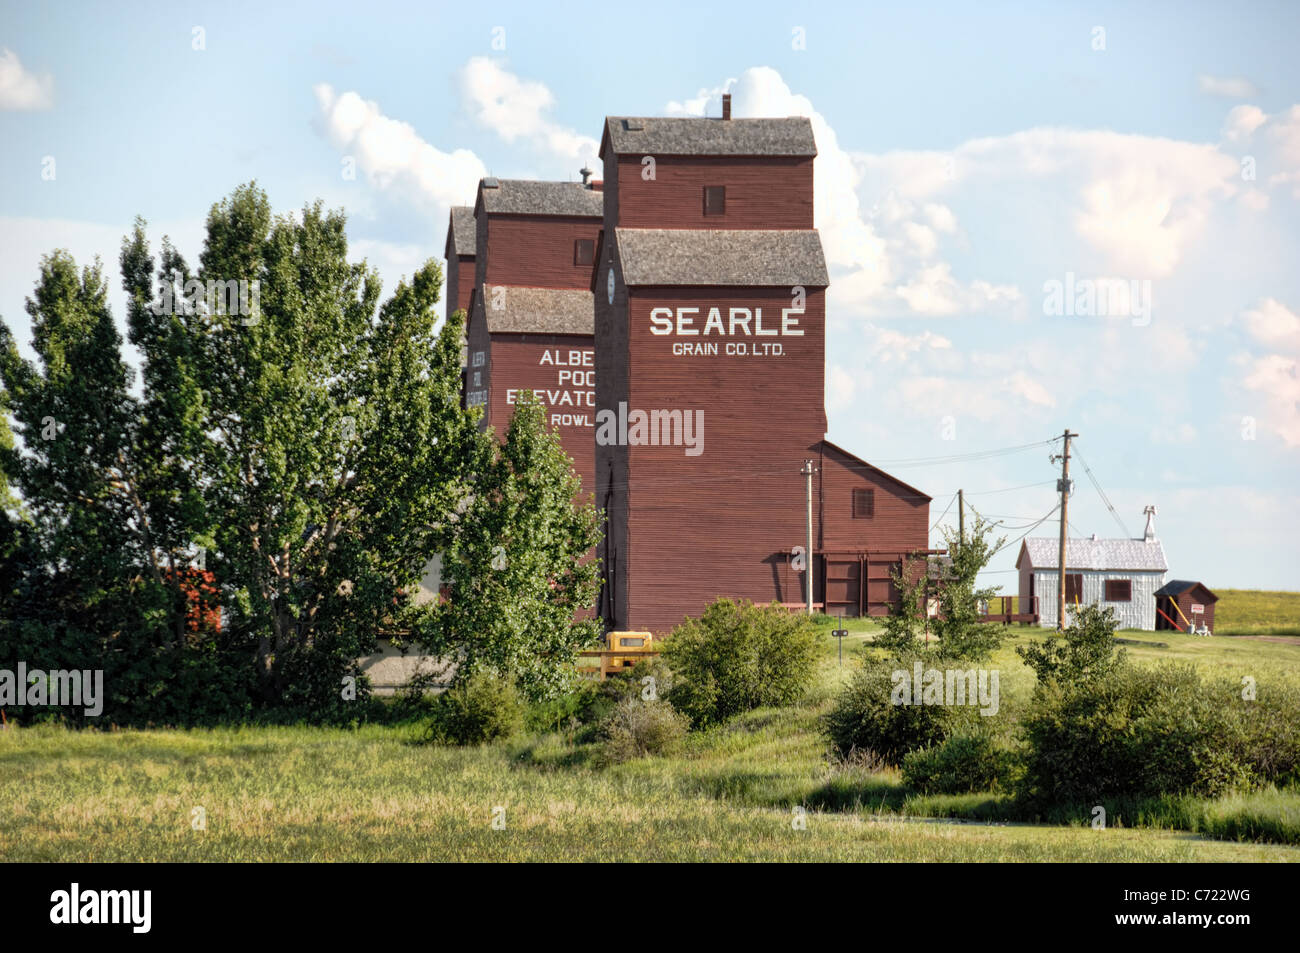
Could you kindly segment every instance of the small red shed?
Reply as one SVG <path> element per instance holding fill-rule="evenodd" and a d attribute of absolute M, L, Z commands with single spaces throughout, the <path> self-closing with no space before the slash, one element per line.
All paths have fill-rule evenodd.
<path fill-rule="evenodd" d="M 1197 629 L 1203 627 L 1212 632 L 1214 627 L 1214 610 L 1218 597 L 1202 583 L 1197 581 L 1173 580 L 1155 591 L 1157 613 L 1156 629 L 1165 631 Z"/>

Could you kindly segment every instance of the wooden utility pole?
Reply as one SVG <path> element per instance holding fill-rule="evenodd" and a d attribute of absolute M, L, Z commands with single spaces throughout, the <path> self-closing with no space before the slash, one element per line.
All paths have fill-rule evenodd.
<path fill-rule="evenodd" d="M 960 544 L 964 546 L 964 491 L 961 489 L 958 490 L 959 516 L 959 538 Z"/>
<path fill-rule="evenodd" d="M 1067 427 L 1063 435 L 1063 451 L 1059 456 L 1062 463 L 1062 474 L 1057 486 L 1061 497 L 1061 505 L 1058 569 L 1059 582 L 1058 593 L 1058 631 L 1063 631 L 1065 627 L 1067 539 L 1068 518 L 1069 478 L 1070 440 L 1079 434 L 1070 432 Z"/>
<path fill-rule="evenodd" d="M 810 617 L 813 613 L 814 592 L 813 559 L 812 494 L 812 478 L 814 471 L 813 461 L 809 459 L 804 461 L 804 466 L 801 472 L 806 479 L 806 611 Z"/>

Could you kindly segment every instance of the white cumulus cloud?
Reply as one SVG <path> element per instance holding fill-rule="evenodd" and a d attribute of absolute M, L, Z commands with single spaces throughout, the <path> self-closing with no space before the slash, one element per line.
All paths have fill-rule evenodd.
<path fill-rule="evenodd" d="M 583 162 L 595 162 L 599 149 L 598 140 L 554 122 L 546 116 L 555 106 L 555 97 L 544 83 L 519 77 L 489 57 L 472 57 L 459 72 L 458 77 L 463 104 L 477 122 L 499 134 L 506 143 L 524 142 L 545 153 Z"/>
<path fill-rule="evenodd" d="M 319 108 L 319 122 L 330 142 L 343 153 L 354 158 L 359 169 L 376 188 L 394 191 L 428 206 L 441 216 L 452 205 L 464 204 L 474 196 L 479 179 L 486 175 L 485 164 L 470 150 L 443 151 L 421 138 L 410 124 L 385 116 L 376 102 L 365 100 L 355 91 L 337 92 L 328 84 L 319 84 L 313 88 Z"/>
<path fill-rule="evenodd" d="M 1254 355 L 1247 358 L 1242 384 L 1259 405 L 1255 415 L 1265 427 L 1278 435 L 1288 447 L 1300 447 L 1300 316 L 1275 299 L 1268 298 L 1242 314 L 1242 322 L 1250 339 L 1268 353 Z"/>
<path fill-rule="evenodd" d="M 886 202 L 867 210 L 860 197 L 864 174 L 852 154 L 840 144 L 836 131 L 806 96 L 793 92 L 777 70 L 769 67 L 752 67 L 717 87 L 702 89 L 693 97 L 667 103 L 667 115 L 720 116 L 722 93 L 731 93 L 734 118 L 803 116 L 810 119 L 818 151 L 814 179 L 815 226 L 819 229 L 832 279 L 828 305 L 835 315 L 918 314 L 929 316 L 946 315 L 1002 304 L 1017 297 L 1016 289 L 984 282 L 964 282 L 951 275 L 951 265 L 936 260 L 941 252 L 941 237 L 957 233 L 957 222 L 950 208 L 938 202 L 915 203 L 895 194 Z"/>
<path fill-rule="evenodd" d="M 1256 96 L 1258 91 L 1254 84 L 1245 78 L 1237 77 L 1218 77 L 1202 73 L 1198 78 L 1198 85 L 1201 91 L 1213 95 L 1229 98 L 1244 99 Z"/>
<path fill-rule="evenodd" d="M 53 104 L 53 79 L 47 74 L 38 76 L 25 68 L 17 54 L 7 47 L 0 51 L 0 110 L 13 110 L 18 111 L 47 109 Z"/>

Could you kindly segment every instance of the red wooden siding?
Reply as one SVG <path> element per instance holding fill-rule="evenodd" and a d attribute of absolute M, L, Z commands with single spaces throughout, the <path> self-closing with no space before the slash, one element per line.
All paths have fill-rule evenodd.
<path fill-rule="evenodd" d="M 838 601 L 847 610 L 883 613 L 894 597 L 888 569 L 905 554 L 928 546 L 929 498 L 824 442 L 825 288 L 807 287 L 803 313 L 791 316 L 799 333 L 756 334 L 756 313 L 761 309 L 764 330 L 779 330 L 792 301 L 788 287 L 625 287 L 616 228 L 800 230 L 814 228 L 812 157 L 761 156 L 656 156 L 654 180 L 643 178 L 642 155 L 616 156 L 605 141 L 604 240 L 594 278 L 597 409 L 603 410 L 703 412 L 702 453 L 690 456 L 681 445 L 595 446 L 596 503 L 606 509 L 605 581 L 600 611 L 611 627 L 666 631 L 722 595 L 762 602 L 802 602 L 804 575 L 791 569 L 791 549 L 806 542 L 804 460 L 822 467 L 814 483 L 815 601 Z M 852 520 L 853 489 L 874 490 L 873 518 Z M 705 187 L 725 186 L 725 214 L 705 216 Z M 731 308 L 749 310 L 749 333 L 739 326 L 732 335 Z M 696 308 L 689 325 L 677 326 L 677 308 Z M 671 333 L 653 319 L 670 308 Z M 610 270 L 616 276 L 613 302 L 606 297 Z M 716 307 L 725 334 L 709 322 Z"/>
<path fill-rule="evenodd" d="M 651 332 L 651 308 L 700 307 L 696 327 L 702 327 L 712 307 L 729 316 L 729 308 L 761 309 L 765 326 L 775 329 L 790 301 L 785 289 L 662 289 L 633 289 L 629 302 L 626 402 L 629 409 L 703 411 L 703 453 L 689 457 L 681 446 L 635 446 L 627 448 L 629 488 L 625 563 L 628 577 L 625 607 L 631 624 L 661 631 L 698 612 L 720 594 L 765 601 L 789 601 L 788 551 L 805 537 L 805 487 L 799 472 L 803 460 L 817 457 L 815 445 L 825 430 L 822 383 L 824 370 L 824 293 L 813 288 L 797 321 L 803 336 L 660 336 Z M 717 345 L 716 356 L 674 355 L 674 345 Z M 754 347 L 780 348 L 780 355 L 753 356 Z M 746 355 L 726 354 L 728 345 L 745 347 Z"/>
<path fill-rule="evenodd" d="M 464 310 L 468 318 L 472 291 L 474 287 L 475 267 L 475 257 L 468 255 L 461 255 L 447 262 L 446 292 L 447 316 L 457 310 Z"/>
<path fill-rule="evenodd" d="M 561 289 L 586 288 L 590 286 L 592 265 L 575 265 L 574 245 L 577 238 L 598 239 L 602 219 L 543 216 L 514 216 L 493 214 L 487 216 L 487 241 L 480 281 L 484 281 L 490 286 L 501 285 Z"/>
<path fill-rule="evenodd" d="M 619 158 L 618 183 L 607 188 L 606 195 L 619 194 L 618 226 L 635 228 L 768 229 L 813 229 L 813 159 L 809 157 L 703 157 L 657 156 L 653 181 L 642 178 L 642 156 L 625 155 Z M 725 215 L 704 215 L 704 187 L 725 185 Z M 607 175 L 615 162 L 606 162 Z"/>
<path fill-rule="evenodd" d="M 487 423 L 495 428 L 500 439 L 504 440 L 512 416 L 517 392 L 524 389 L 532 389 L 547 408 L 546 425 L 558 428 L 564 449 L 574 461 L 575 470 L 582 479 L 584 493 L 590 493 L 593 487 L 595 394 L 594 342 L 592 336 L 524 334 L 499 334 L 491 336 L 489 357 L 492 384 L 489 390 Z"/>

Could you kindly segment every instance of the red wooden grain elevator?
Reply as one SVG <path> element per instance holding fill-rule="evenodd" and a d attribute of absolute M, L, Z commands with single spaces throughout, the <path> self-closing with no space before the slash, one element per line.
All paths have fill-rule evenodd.
<path fill-rule="evenodd" d="M 518 391 L 532 389 L 547 408 L 547 424 L 556 428 L 587 493 L 592 489 L 595 402 L 592 275 L 602 220 L 602 192 L 588 184 L 482 179 L 474 208 L 475 240 L 475 275 L 468 334 L 466 401 L 484 408 L 482 426 L 490 426 L 504 439 Z"/>
<path fill-rule="evenodd" d="M 468 317 L 470 310 L 471 297 L 475 284 L 476 233 L 473 207 L 467 206 L 451 207 L 445 246 L 445 256 L 447 263 L 445 287 L 446 316 L 450 317 L 454 311 L 464 311 Z"/>
<path fill-rule="evenodd" d="M 895 597 L 887 572 L 905 553 L 927 549 L 930 497 L 824 440 L 825 292 L 830 281 L 814 220 L 813 165 L 817 150 L 807 118 L 735 119 L 610 117 L 606 120 L 600 153 L 604 164 L 604 226 L 593 286 L 595 297 L 597 438 L 595 450 L 596 501 L 606 514 L 600 613 L 610 628 L 666 631 L 722 594 L 762 602 L 803 603 L 804 575 L 791 567 L 791 550 L 806 540 L 804 460 L 817 466 L 813 489 L 814 599 L 832 613 L 883 615 Z M 652 422 L 638 431 L 632 421 L 639 412 Z M 689 445 L 679 420 L 695 422 Z"/>

